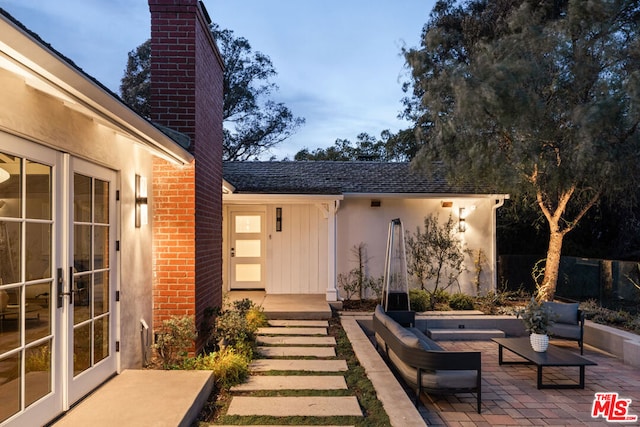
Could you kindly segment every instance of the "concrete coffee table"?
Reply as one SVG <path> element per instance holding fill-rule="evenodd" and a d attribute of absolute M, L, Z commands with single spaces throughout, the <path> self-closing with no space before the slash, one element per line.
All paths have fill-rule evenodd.
<path fill-rule="evenodd" d="M 585 374 L 585 366 L 590 365 L 597 365 L 597 363 L 591 361 L 568 350 L 554 346 L 549 346 L 546 352 L 540 353 L 533 350 L 530 343 L 529 337 L 520 337 L 516 338 L 493 338 L 492 341 L 496 342 L 499 346 L 499 365 L 516 364 L 533 364 L 537 366 L 537 389 L 551 389 L 584 388 L 585 382 L 584 378 Z M 573 366 L 579 367 L 579 383 L 575 384 L 546 384 L 542 382 L 543 367 L 565 367 Z M 527 360 L 525 361 L 503 361 L 503 347 Z"/>

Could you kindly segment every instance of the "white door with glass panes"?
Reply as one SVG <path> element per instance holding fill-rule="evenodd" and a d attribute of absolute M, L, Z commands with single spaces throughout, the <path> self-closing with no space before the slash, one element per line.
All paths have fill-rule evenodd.
<path fill-rule="evenodd" d="M 264 210 L 258 211 L 244 210 L 230 211 L 231 240 L 229 256 L 230 262 L 230 288 L 235 290 L 244 289 L 265 289 L 265 214 Z"/>
<path fill-rule="evenodd" d="M 0 397 L 0 426 L 41 425 L 64 410 L 115 372 L 115 325 L 113 298 L 115 291 L 115 173 L 19 138 L 0 132 Z M 82 262 L 81 270 L 72 273 L 71 266 Z M 77 219 L 79 212 L 91 214 Z M 78 280 L 71 286 L 71 277 Z M 76 180 L 85 182 L 74 186 Z"/>
<path fill-rule="evenodd" d="M 69 248 L 68 283 L 66 300 L 67 310 L 67 352 L 70 364 L 67 374 L 69 384 L 68 403 L 73 403 L 85 395 L 116 371 L 115 307 L 116 275 L 115 176 L 115 172 L 72 157 L 70 164 Z"/>

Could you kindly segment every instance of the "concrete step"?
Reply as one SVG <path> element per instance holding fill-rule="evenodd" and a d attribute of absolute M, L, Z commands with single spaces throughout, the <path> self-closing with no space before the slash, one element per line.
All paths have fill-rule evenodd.
<path fill-rule="evenodd" d="M 319 327 L 328 328 L 328 321 L 324 320 L 269 320 L 269 325 L 275 327 Z"/>
<path fill-rule="evenodd" d="M 257 343 L 261 345 L 324 345 L 322 346 L 331 345 L 336 345 L 335 337 L 331 337 L 291 336 L 257 336 Z"/>
<path fill-rule="evenodd" d="M 300 327 L 264 327 L 257 330 L 258 334 L 261 335 L 327 335 L 327 331 L 326 328 Z"/>
<path fill-rule="evenodd" d="M 343 376 L 282 376 L 278 375 L 274 376 L 265 375 L 255 376 L 250 377 L 248 381 L 244 383 L 231 388 L 231 392 L 240 392 L 266 390 L 342 390 L 347 389 L 347 385 Z"/>
<path fill-rule="evenodd" d="M 321 372 L 339 372 L 347 370 L 347 365 L 345 360 L 303 360 L 281 359 L 255 359 L 250 365 L 250 371 L 255 372 L 280 371 L 298 371 Z"/>
<path fill-rule="evenodd" d="M 212 371 L 158 370 L 125 370 L 99 388 L 52 425 L 56 427 L 66 427 L 89 426 L 102 427 L 125 426 L 190 426 L 196 419 L 201 409 L 208 399 L 214 384 Z"/>
<path fill-rule="evenodd" d="M 468 329 L 465 328 L 461 329 L 428 329 L 427 334 L 430 338 L 436 341 L 441 340 L 489 340 L 492 338 L 498 338 L 505 337 L 505 333 L 501 330 L 495 329 Z"/>
<path fill-rule="evenodd" d="M 323 396 L 299 397 L 253 397 L 237 396 L 232 399 L 226 415 L 247 416 L 269 416 L 280 417 L 303 416 L 323 417 L 328 416 L 362 416 L 362 412 L 356 397 L 352 396 L 327 397 Z"/>
<path fill-rule="evenodd" d="M 260 354 L 266 357 L 319 357 L 317 358 L 335 357 L 336 353 L 334 347 L 287 347 L 283 346 L 277 347 L 271 347 L 260 346 L 257 349 Z"/>

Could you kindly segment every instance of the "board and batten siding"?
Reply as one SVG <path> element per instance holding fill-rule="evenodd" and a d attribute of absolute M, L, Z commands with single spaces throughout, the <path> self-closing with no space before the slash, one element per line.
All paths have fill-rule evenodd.
<path fill-rule="evenodd" d="M 268 204 L 263 206 L 266 210 L 265 241 L 266 247 L 266 276 L 265 291 L 269 294 L 322 294 L 326 293 L 328 278 L 327 274 L 328 270 L 327 256 L 328 252 L 328 221 L 319 207 L 314 204 Z M 229 239 L 228 220 L 229 211 L 238 209 L 240 205 L 226 204 L 224 211 L 225 236 Z M 226 244 L 224 250 L 225 258 L 224 279 L 226 284 L 225 289 L 229 289 L 229 276 L 227 258 L 229 254 L 229 249 Z M 282 231 L 276 231 L 276 208 L 282 208 Z M 254 209 L 258 206 L 253 204 Z"/>

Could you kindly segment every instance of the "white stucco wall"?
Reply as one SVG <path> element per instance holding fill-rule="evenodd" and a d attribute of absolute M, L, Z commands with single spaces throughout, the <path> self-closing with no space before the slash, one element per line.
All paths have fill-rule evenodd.
<path fill-rule="evenodd" d="M 452 198 L 416 199 L 369 197 L 345 197 L 338 212 L 337 237 L 337 273 L 345 274 L 357 265 L 351 249 L 361 243 L 366 243 L 366 255 L 368 261 L 366 274 L 371 277 L 381 277 L 384 273 L 384 267 L 389 224 L 392 219 L 401 218 L 405 232 L 415 233 L 418 224 L 423 231 L 424 218 L 430 214 L 438 215 L 441 223 L 445 223 L 451 213 L 457 224 L 460 206 L 466 208 L 466 232 L 455 234 L 467 249 L 471 249 L 473 256 L 466 256 L 466 267 L 468 271 L 462 274 L 459 279 L 461 290 L 465 293 L 475 295 L 478 291 L 475 281 L 476 270 L 473 257 L 477 257 L 479 249 L 485 256 L 480 277 L 480 293 L 495 289 L 494 276 L 495 259 L 494 254 L 495 237 L 493 233 L 493 209 L 495 198 Z M 440 203 L 445 200 L 453 203 L 452 208 L 443 208 Z M 371 207 L 371 199 L 380 200 L 381 207 Z M 448 290 L 451 292 L 458 292 L 457 286 Z"/>
<path fill-rule="evenodd" d="M 120 359 L 120 369 L 140 367 L 143 355 L 141 341 L 140 319 L 144 318 L 151 327 L 152 315 L 152 268 L 151 215 L 147 226 L 135 228 L 134 220 L 135 174 L 148 177 L 148 182 L 152 183 L 152 153 L 147 149 L 135 144 L 133 140 L 64 104 L 61 100 L 28 86 L 21 77 L 0 68 L 0 86 L 3 90 L 0 106 L 0 139 L 4 132 L 86 160 L 111 169 L 117 172 L 120 201 L 117 207 L 118 233 L 121 244 L 119 256 L 119 277 L 121 296 L 119 325 L 121 346 Z M 149 187 L 149 195 L 153 194 Z"/>

